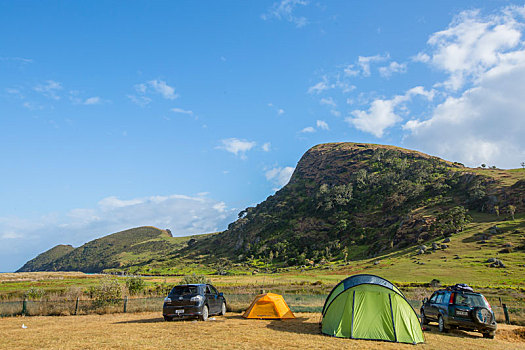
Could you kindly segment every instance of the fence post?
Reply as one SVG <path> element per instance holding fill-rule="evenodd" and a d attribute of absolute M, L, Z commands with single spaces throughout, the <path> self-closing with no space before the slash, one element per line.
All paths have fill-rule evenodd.
<path fill-rule="evenodd" d="M 510 320 L 508 311 L 507 306 L 504 302 L 502 305 L 505 317 L 505 320 L 506 324 L 510 324 Z"/>
<path fill-rule="evenodd" d="M 79 297 L 76 298 L 76 303 L 75 308 L 74 315 L 77 315 L 79 302 Z"/>
<path fill-rule="evenodd" d="M 25 316 L 27 312 L 27 300 L 28 299 L 24 298 L 22 306 L 22 313 L 21 311 L 22 316 Z"/>
<path fill-rule="evenodd" d="M 127 311 L 128 296 L 126 296 L 124 302 L 124 307 L 123 312 L 126 313 Z"/>

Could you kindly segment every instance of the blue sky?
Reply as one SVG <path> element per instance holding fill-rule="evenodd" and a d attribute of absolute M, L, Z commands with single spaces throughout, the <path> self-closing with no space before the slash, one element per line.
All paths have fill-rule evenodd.
<path fill-rule="evenodd" d="M 525 91 L 524 4 L 516 1 L 369 1 L 365 2 L 284 0 L 280 1 L 176 1 L 88 1 L 66 2 L 42 1 L 0 1 L 0 120 L 1 139 L 0 271 L 13 271 L 35 255 L 60 243 L 79 245 L 91 239 L 134 226 L 154 225 L 182 235 L 224 230 L 242 208 L 263 201 L 286 183 L 302 154 L 313 145 L 325 142 L 351 141 L 390 144 L 418 150 L 472 166 L 483 164 L 516 169 L 525 158 Z"/>

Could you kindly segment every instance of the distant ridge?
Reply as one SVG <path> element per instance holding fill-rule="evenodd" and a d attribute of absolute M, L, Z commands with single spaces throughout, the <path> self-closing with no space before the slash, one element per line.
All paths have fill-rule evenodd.
<path fill-rule="evenodd" d="M 141 255 L 146 259 L 150 259 L 151 255 L 156 256 L 170 251 L 179 245 L 169 240 L 172 236 L 169 230 L 164 230 L 149 226 L 145 226 L 118 232 L 89 242 L 75 249 L 70 245 L 59 245 L 41 254 L 29 261 L 16 272 L 43 271 L 67 271 L 100 272 L 105 269 L 123 266 L 130 260 L 137 262 L 142 262 Z"/>

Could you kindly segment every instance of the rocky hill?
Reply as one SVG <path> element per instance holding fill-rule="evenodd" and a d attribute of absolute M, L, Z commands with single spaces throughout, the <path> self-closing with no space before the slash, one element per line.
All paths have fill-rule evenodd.
<path fill-rule="evenodd" d="M 226 231 L 212 238 L 215 254 L 228 255 L 238 261 L 270 261 L 275 266 L 303 265 L 307 262 L 317 262 L 341 259 L 357 259 L 366 258 L 460 232 L 472 219 L 470 214 L 475 212 L 508 214 L 511 210 L 523 212 L 525 193 L 523 189 L 525 174 L 523 170 L 473 169 L 418 152 L 390 146 L 352 143 L 319 144 L 306 152 L 299 162 L 289 183 L 274 195 L 255 207 L 248 208 L 239 213 L 239 219 L 230 225 Z"/>
<path fill-rule="evenodd" d="M 95 240 L 53 259 L 45 258 L 52 255 L 47 251 L 25 265 L 19 271 L 52 270 L 72 270 L 95 272 L 104 270 L 152 273 L 180 273 L 184 267 L 200 268 L 204 272 L 222 272 L 235 266 L 239 269 L 249 269 L 259 266 L 276 269 L 292 266 L 321 265 L 333 262 L 366 259 L 412 248 L 412 254 L 422 245 L 458 234 L 478 221 L 488 227 L 525 211 L 525 169 L 510 170 L 470 168 L 419 152 L 391 146 L 353 143 L 331 143 L 316 146 L 307 151 L 300 160 L 289 183 L 280 190 L 255 207 L 250 207 L 240 212 L 238 220 L 230 224 L 227 230 L 217 234 L 178 238 L 170 238 L 166 231 L 148 227 L 124 231 Z M 519 219 L 512 228 L 520 228 L 524 223 Z M 514 244 L 522 244 L 517 237 Z"/>

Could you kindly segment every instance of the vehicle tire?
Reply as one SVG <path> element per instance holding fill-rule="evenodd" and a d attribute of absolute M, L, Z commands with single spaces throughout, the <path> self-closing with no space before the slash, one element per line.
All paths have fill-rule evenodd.
<path fill-rule="evenodd" d="M 168 322 L 173 320 L 173 317 L 169 316 L 164 316 L 164 320 Z"/>
<path fill-rule="evenodd" d="M 225 302 L 223 302 L 221 308 L 220 315 L 224 316 L 226 314 L 226 310 L 227 311 Z"/>
<path fill-rule="evenodd" d="M 428 317 L 427 319 L 425 315 L 423 310 L 422 308 L 420 312 L 421 318 L 421 323 L 424 325 L 428 325 L 429 323 Z"/>
<path fill-rule="evenodd" d="M 494 339 L 495 335 L 495 332 L 489 332 L 487 333 L 483 333 L 483 338 L 485 338 Z"/>
<path fill-rule="evenodd" d="M 201 316 L 200 317 L 199 316 L 200 320 L 205 321 L 208 319 L 209 314 L 209 310 L 207 305 L 205 305 L 204 304 L 203 309 Z"/>
<path fill-rule="evenodd" d="M 441 314 L 438 319 L 438 328 L 440 332 L 444 333 L 448 332 L 448 329 L 445 323 L 444 319 Z"/>

